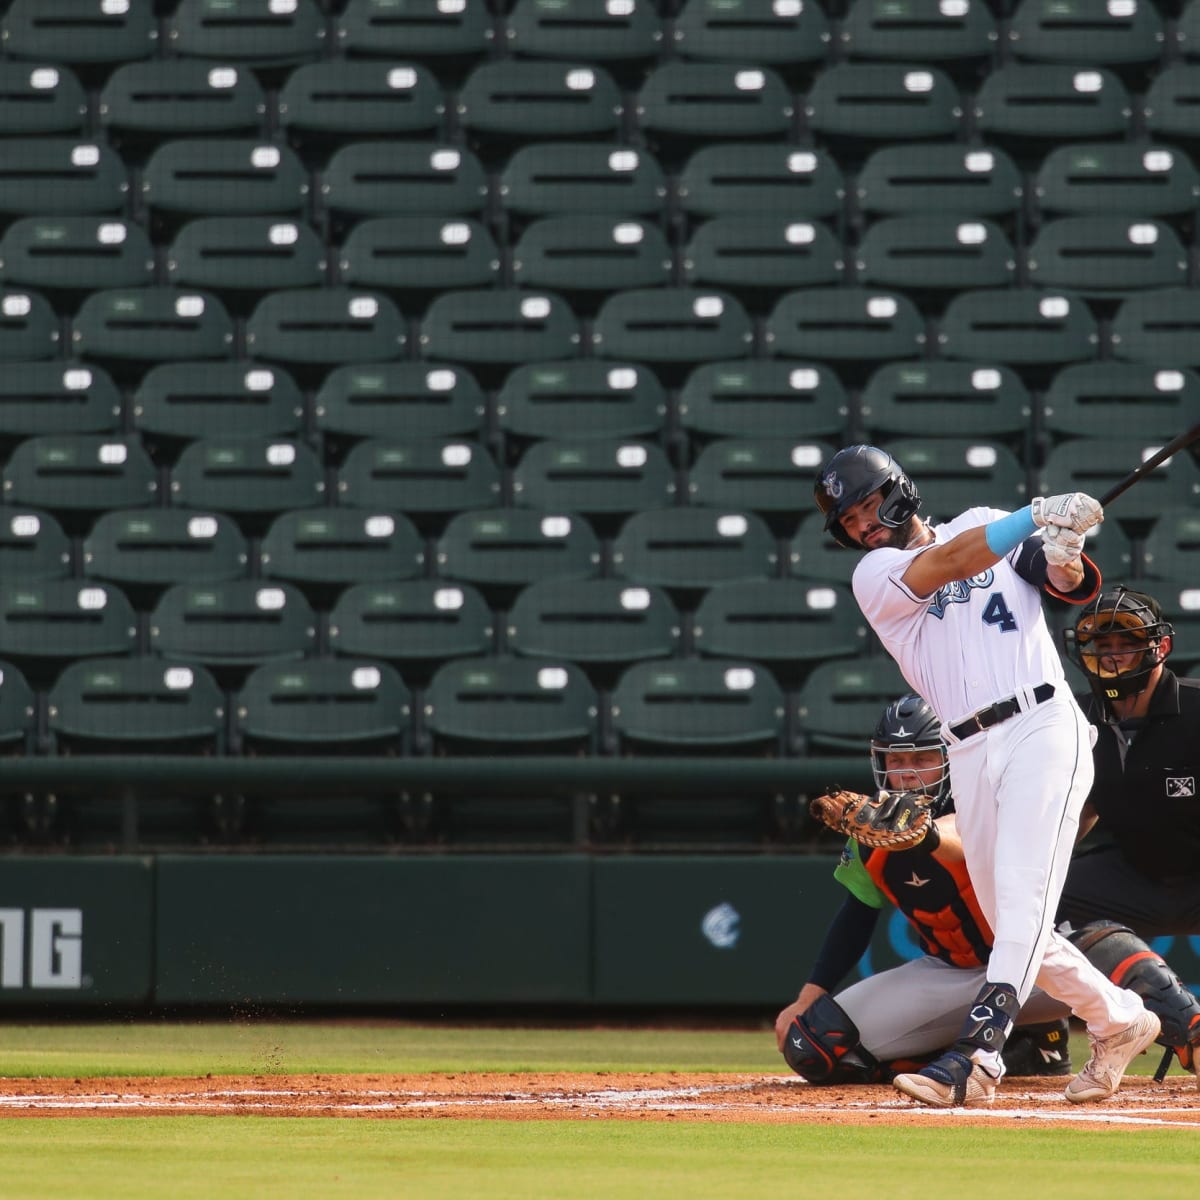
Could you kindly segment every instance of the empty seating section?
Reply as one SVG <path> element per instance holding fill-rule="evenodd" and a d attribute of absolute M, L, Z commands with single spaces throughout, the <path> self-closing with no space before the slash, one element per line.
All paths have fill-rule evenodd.
<path fill-rule="evenodd" d="M 1200 414 L 1200 4 L 1092 0 L 231 0 L 0 0 L 0 753 L 860 755 L 882 704 L 907 688 L 863 620 L 849 588 L 856 557 L 832 543 L 809 501 L 818 466 L 842 445 L 881 443 L 916 477 L 928 517 L 1075 488 L 1098 495 Z M 1146 587 L 1176 620 L 1179 661 L 1199 663 L 1200 456 L 1188 449 L 1129 491 L 1086 544 L 1108 581 Z M 491 797 L 425 799 L 446 811 L 424 833 L 478 821 L 498 841 L 563 796 L 488 809 Z M 587 797 L 594 835 L 664 818 L 668 837 L 687 841 L 707 818 L 631 797 L 621 820 Z M 247 799 L 265 821 L 275 801 Z"/>

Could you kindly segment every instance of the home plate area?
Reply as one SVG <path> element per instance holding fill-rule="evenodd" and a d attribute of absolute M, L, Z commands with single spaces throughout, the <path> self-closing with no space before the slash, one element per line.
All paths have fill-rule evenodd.
<path fill-rule="evenodd" d="M 426 1119 L 481 1118 L 515 1120 L 608 1119 L 757 1123 L 884 1124 L 941 1121 L 974 1124 L 1019 1121 L 1125 1126 L 1200 1126 L 1200 1092 L 1193 1077 L 1177 1073 L 1158 1085 L 1148 1077 L 1127 1077 L 1117 1098 L 1079 1107 L 1065 1101 L 1060 1079 L 1014 1078 L 1007 1080 L 991 1108 L 939 1110 L 919 1106 L 888 1087 L 817 1088 L 794 1076 L 772 1075 L 663 1073 L 597 1073 L 221 1076 L 169 1078 L 0 1079 L 0 1117 L 167 1115 L 321 1116 Z"/>

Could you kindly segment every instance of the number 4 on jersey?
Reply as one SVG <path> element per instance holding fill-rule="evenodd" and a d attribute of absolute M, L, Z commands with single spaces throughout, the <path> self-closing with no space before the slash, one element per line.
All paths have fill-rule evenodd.
<path fill-rule="evenodd" d="M 1009 632 L 1017 629 L 1017 623 L 1016 619 L 1006 604 L 1002 593 L 997 592 L 990 594 L 981 618 L 985 624 L 998 626 L 1002 632 Z"/>

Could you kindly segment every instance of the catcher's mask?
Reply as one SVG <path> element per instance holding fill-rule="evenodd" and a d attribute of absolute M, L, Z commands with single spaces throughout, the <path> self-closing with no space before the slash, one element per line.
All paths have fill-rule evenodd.
<path fill-rule="evenodd" d="M 875 492 L 881 493 L 877 519 L 885 526 L 893 529 L 901 527 L 918 511 L 921 501 L 917 487 L 893 458 L 881 449 L 860 443 L 838 451 L 823 467 L 814 485 L 814 496 L 817 506 L 825 517 L 825 529 L 845 548 L 862 549 L 861 545 L 848 536 L 839 518 L 850 508 Z"/>
<path fill-rule="evenodd" d="M 947 751 L 940 733 L 940 721 L 923 698 L 911 692 L 888 705 L 880 717 L 870 743 L 872 771 L 877 789 L 889 788 L 886 755 L 911 754 L 936 750 L 940 757 L 940 769 L 935 772 L 922 771 L 920 787 L 906 783 L 907 788 L 924 792 L 933 798 L 933 815 L 939 815 L 948 810 L 950 802 L 949 772 Z"/>
<path fill-rule="evenodd" d="M 1163 619 L 1160 606 L 1152 596 L 1121 587 L 1101 593 L 1077 620 L 1074 629 L 1063 630 L 1064 646 L 1069 656 L 1084 672 L 1094 692 L 1102 699 L 1115 700 L 1139 694 L 1147 685 L 1151 671 L 1165 660 L 1170 649 L 1162 640 L 1175 634 L 1172 625 Z"/>

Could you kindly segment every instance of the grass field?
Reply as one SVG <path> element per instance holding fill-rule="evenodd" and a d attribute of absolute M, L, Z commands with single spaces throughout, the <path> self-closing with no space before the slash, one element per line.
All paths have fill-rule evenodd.
<path fill-rule="evenodd" d="M 1013 1200 L 1025 1191 L 1053 1198 L 1171 1200 L 1194 1196 L 1198 1130 L 1157 1128 L 963 1127 L 942 1120 L 918 1127 L 554 1120 L 536 1121 L 171 1116 L 8 1119 L 0 1123 L 0 1196 L 7 1200 L 194 1198 L 376 1198 L 523 1200 L 585 1197 L 606 1200 L 682 1200 L 686 1197 L 759 1200 L 787 1196 L 911 1200 L 964 1196 L 976 1200 Z M 192 1075 L 365 1072 L 621 1070 L 779 1072 L 770 1030 L 543 1029 L 347 1023 L 232 1022 L 10 1025 L 0 1027 L 0 1073 L 10 1076 Z M 1151 1071 L 1155 1063 L 1146 1055 L 1134 1070 Z"/>

